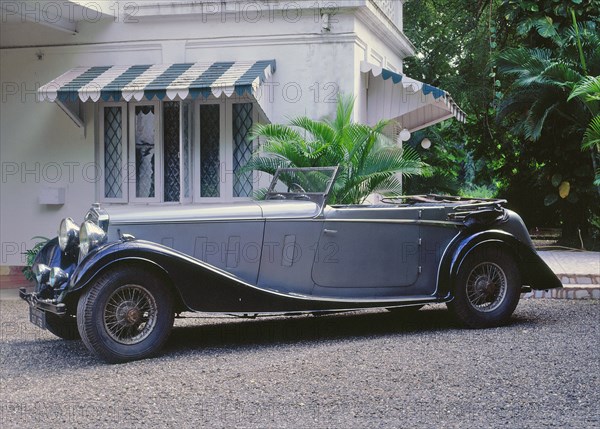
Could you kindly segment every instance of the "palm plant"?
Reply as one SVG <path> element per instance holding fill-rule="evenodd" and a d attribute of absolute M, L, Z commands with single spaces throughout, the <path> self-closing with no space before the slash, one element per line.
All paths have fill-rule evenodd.
<path fill-rule="evenodd" d="M 506 76 L 515 78 L 499 108 L 498 119 L 514 116 L 519 118 L 515 123 L 513 130 L 516 134 L 522 135 L 529 140 L 535 141 L 540 138 L 548 120 L 558 116 L 572 125 L 584 126 L 587 122 L 589 115 L 581 100 L 569 98 L 573 89 L 584 77 L 579 70 L 564 58 L 556 58 L 549 49 L 527 48 L 522 47 L 508 50 L 499 55 L 497 62 L 499 72 Z"/>
<path fill-rule="evenodd" d="M 590 230 L 590 220 L 597 211 L 600 186 L 597 175 L 599 160 L 597 147 L 585 143 L 594 139 L 588 128 L 595 123 L 591 105 L 581 91 L 586 88 L 589 77 L 600 75 L 600 38 L 595 21 L 577 23 L 572 12 L 572 24 L 556 32 L 544 32 L 546 48 L 515 48 L 506 50 L 499 55 L 496 64 L 501 75 L 512 82 L 498 108 L 498 119 L 512 122 L 514 132 L 528 140 L 527 144 L 521 145 L 515 154 L 516 158 L 535 159 L 535 164 L 528 163 L 526 168 L 532 171 L 536 184 L 543 193 L 541 197 L 545 206 L 554 206 L 562 224 L 562 243 L 568 245 L 580 244 L 580 235 L 587 236 Z"/>
<path fill-rule="evenodd" d="M 299 117 L 291 120 L 289 125 L 271 124 L 258 124 L 253 128 L 252 139 L 262 138 L 263 142 L 245 167 L 248 170 L 257 170 L 273 175 L 277 168 L 339 166 L 338 176 L 329 198 L 331 203 L 344 204 L 358 204 L 363 202 L 368 195 L 375 192 L 387 195 L 399 195 L 401 191 L 401 175 L 407 176 L 424 174 L 426 167 L 413 149 L 400 147 L 384 134 L 384 129 L 392 122 L 381 121 L 372 127 L 352 121 L 354 98 L 349 96 L 339 96 L 337 101 L 336 116 L 332 119 L 318 121 L 305 117 Z"/>
<path fill-rule="evenodd" d="M 598 100 L 600 96 L 598 78 L 592 75 L 600 73 L 600 39 L 594 22 L 588 22 L 584 25 L 575 23 L 562 34 L 553 34 L 551 38 L 557 49 L 526 48 L 522 47 L 506 50 L 499 55 L 496 63 L 499 73 L 514 80 L 498 109 L 498 120 L 513 118 L 513 131 L 531 141 L 541 140 L 544 133 L 548 136 L 562 135 L 563 144 L 568 145 L 578 141 L 583 150 L 589 150 L 594 171 L 598 171 L 598 131 L 600 131 L 600 119 L 598 119 Z M 563 147 L 562 153 L 569 149 Z"/>
<path fill-rule="evenodd" d="M 600 152 L 600 77 L 589 76 L 577 83 L 573 89 L 569 97 L 569 101 L 576 97 L 580 98 L 585 104 L 588 109 L 593 116 L 588 125 L 585 132 L 582 143 L 582 149 Z M 596 163 L 594 158 L 595 179 L 594 184 L 600 187 L 600 168 Z"/>

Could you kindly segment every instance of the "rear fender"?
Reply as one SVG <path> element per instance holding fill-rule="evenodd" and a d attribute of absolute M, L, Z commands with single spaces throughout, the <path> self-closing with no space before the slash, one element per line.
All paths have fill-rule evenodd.
<path fill-rule="evenodd" d="M 501 230 L 487 230 L 469 234 L 460 234 L 451 245 L 441 261 L 440 272 L 438 280 L 440 297 L 450 298 L 452 288 L 461 267 L 468 255 L 485 245 L 486 252 L 490 252 L 490 259 L 494 260 L 494 252 L 507 252 L 512 255 L 518 265 L 521 274 L 523 285 L 528 285 L 534 289 L 549 289 L 563 287 L 558 278 L 530 245 L 524 243 L 511 234 Z"/>

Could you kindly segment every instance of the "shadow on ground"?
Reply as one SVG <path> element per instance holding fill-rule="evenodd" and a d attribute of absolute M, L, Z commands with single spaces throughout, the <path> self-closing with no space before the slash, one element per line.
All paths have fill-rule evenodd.
<path fill-rule="evenodd" d="M 240 349 L 268 347 L 287 344 L 314 344 L 326 341 L 348 341 L 386 337 L 403 337 L 436 335 L 465 329 L 458 324 L 443 305 L 426 307 L 417 312 L 394 312 L 379 310 L 329 314 L 318 316 L 309 315 L 293 316 L 274 316 L 252 319 L 243 319 L 224 316 L 204 317 L 194 313 L 185 313 L 186 318 L 177 319 L 169 340 L 160 354 L 165 358 L 174 355 L 181 357 L 203 353 L 231 352 Z M 23 330 L 1 345 L 0 361 L 15 359 L 26 354 L 30 370 L 40 365 L 39 370 L 44 371 L 48 361 L 61 360 L 63 370 L 81 367 L 91 367 L 104 364 L 92 356 L 81 341 L 65 341 L 54 337 L 46 331 L 42 331 L 24 320 L 15 322 L 15 326 Z M 495 329 L 513 329 L 515 325 L 526 327 L 547 322 L 523 315 L 513 315 L 509 325 Z M 486 335 L 494 335 L 494 328 L 477 332 Z"/>
<path fill-rule="evenodd" d="M 251 319 L 217 319 L 219 323 L 206 318 L 187 319 L 194 324 L 189 326 L 175 326 L 166 347 L 166 351 L 184 352 L 188 350 L 196 350 L 208 347 L 213 348 L 218 347 L 234 348 L 239 346 L 270 345 L 304 342 L 317 342 L 335 340 L 349 340 L 373 337 L 423 335 L 463 329 L 443 306 L 438 308 L 426 308 L 416 312 L 391 312 L 384 310 L 378 311 L 341 313 L 318 316 L 306 315 L 291 317 L 274 317 Z M 507 327 L 517 324 L 528 324 L 529 320 L 514 316 Z M 207 320 L 211 321 L 210 325 L 202 322 Z"/>

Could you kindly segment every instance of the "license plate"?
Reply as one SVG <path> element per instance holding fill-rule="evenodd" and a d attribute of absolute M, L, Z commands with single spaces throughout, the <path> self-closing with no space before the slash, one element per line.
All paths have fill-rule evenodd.
<path fill-rule="evenodd" d="M 46 327 L 45 312 L 36 308 L 32 306 L 30 306 L 30 322 L 39 327 L 42 329 L 46 329 Z"/>

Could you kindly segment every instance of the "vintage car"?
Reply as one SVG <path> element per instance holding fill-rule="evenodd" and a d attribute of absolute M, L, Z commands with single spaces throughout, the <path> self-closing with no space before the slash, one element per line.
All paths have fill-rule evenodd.
<path fill-rule="evenodd" d="M 20 296 L 29 303 L 30 321 L 64 339 L 81 338 L 90 351 L 108 362 L 121 362 L 148 357 L 158 352 L 169 336 L 176 314 L 187 311 L 219 313 L 250 317 L 263 314 L 304 314 L 374 308 L 414 310 L 431 303 L 444 303 L 466 327 L 477 328 L 497 326 L 508 321 L 524 291 L 562 287 L 560 281 L 537 255 L 520 216 L 502 207 L 503 200 L 479 200 L 431 195 L 405 197 L 373 205 L 327 205 L 327 197 L 335 183 L 337 167 L 304 169 L 281 169 L 276 172 L 263 200 L 233 203 L 178 206 L 103 207 L 94 203 L 80 226 L 70 217 L 61 221 L 58 237 L 50 241 L 38 254 L 33 267 L 37 282 L 32 294 L 23 289 Z"/>

